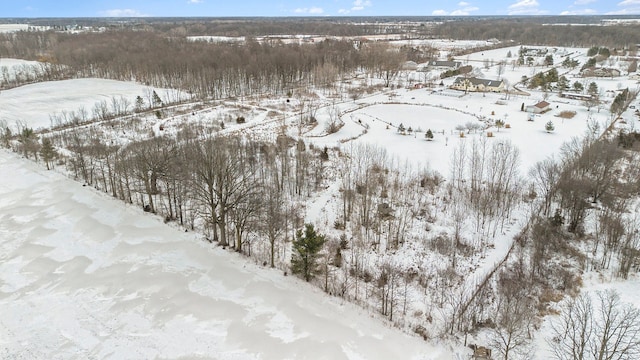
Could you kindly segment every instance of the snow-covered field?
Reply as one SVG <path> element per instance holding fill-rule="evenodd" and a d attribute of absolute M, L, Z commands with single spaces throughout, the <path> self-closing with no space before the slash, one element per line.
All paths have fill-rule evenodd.
<path fill-rule="evenodd" d="M 355 307 L 325 295 L 318 290 L 296 278 L 283 276 L 281 272 L 259 268 L 201 241 L 197 235 L 170 228 L 158 219 L 121 203 L 54 172 L 46 172 L 40 166 L 2 150 L 0 154 L 0 167 L 4 175 L 0 177 L 0 348 L 0 359 L 77 359 L 100 358 L 128 359 L 161 358 L 270 359 L 310 358 L 315 359 L 453 359 L 447 350 L 429 345 L 418 338 L 403 334 Z"/>
<path fill-rule="evenodd" d="M 93 117 L 92 111 L 97 103 L 104 102 L 109 109 L 111 109 L 113 99 L 127 99 L 129 110 L 133 109 L 136 97 L 141 96 L 147 105 L 151 102 L 151 95 L 154 90 L 164 102 L 170 102 L 178 100 L 182 95 L 179 91 L 167 89 L 156 89 L 136 83 L 94 78 L 95 79 L 77 79 L 37 83 L 7 90 L 0 92 L 0 119 L 4 120 L 10 127 L 18 122 L 35 129 L 51 127 L 50 115 L 60 114 L 64 112 L 77 112 L 80 108 L 84 108 L 89 116 Z"/>
<path fill-rule="evenodd" d="M 25 31 L 29 29 L 29 25 L 27 24 L 0 24 L 0 33 L 8 33 L 20 31 Z"/>
<path fill-rule="evenodd" d="M 16 74 L 20 72 L 30 68 L 34 66 L 40 66 L 44 64 L 40 62 L 9 58 L 0 58 L 0 79 L 5 80 L 10 80 L 14 78 Z"/>

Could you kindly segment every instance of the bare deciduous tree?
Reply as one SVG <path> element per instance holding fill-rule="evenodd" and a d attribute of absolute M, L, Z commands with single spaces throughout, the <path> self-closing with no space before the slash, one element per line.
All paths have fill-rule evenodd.
<path fill-rule="evenodd" d="M 565 360 L 584 359 L 592 359 L 603 360 L 607 359 L 624 360 L 637 359 L 640 355 L 640 310 L 629 304 L 623 303 L 616 292 L 610 290 L 597 293 L 597 300 L 595 306 L 588 294 L 583 294 L 572 300 L 566 305 L 559 317 L 552 325 L 553 337 L 549 339 L 549 343 L 557 359 Z"/>

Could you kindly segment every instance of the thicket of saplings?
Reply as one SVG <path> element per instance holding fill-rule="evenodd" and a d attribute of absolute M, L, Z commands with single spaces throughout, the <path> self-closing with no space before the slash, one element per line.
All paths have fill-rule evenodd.
<path fill-rule="evenodd" d="M 260 263 L 296 273 L 319 284 L 327 292 L 377 310 L 400 327 L 409 327 L 426 338 L 489 327 L 494 330 L 495 347 L 507 357 L 526 349 L 539 316 L 548 312 L 548 303 L 564 293 L 571 293 L 580 282 L 576 270 L 615 268 L 610 271 L 624 278 L 637 269 L 640 251 L 639 224 L 627 216 L 633 198 L 639 194 L 637 154 L 620 149 L 616 142 L 591 136 L 569 143 L 560 159 L 541 162 L 529 173 L 534 185 L 529 189 L 518 170 L 518 148 L 508 143 L 492 146 L 479 139 L 457 149 L 452 160 L 453 168 L 448 181 L 431 172 L 402 165 L 379 148 L 365 145 L 333 150 L 314 148 L 281 134 L 275 142 L 256 141 L 247 136 L 223 136 L 185 126 L 175 136 L 147 137 L 122 147 L 109 141 L 111 124 L 106 122 L 39 135 L 26 126 L 13 136 L 3 136 L 4 145 L 43 161 L 47 166 L 64 165 L 79 181 L 190 229 L 202 231 L 206 238 L 245 254 Z M 527 208 L 530 220 L 516 240 L 509 256 L 477 284 L 465 281 L 471 259 L 484 253 L 515 213 Z M 306 227 L 303 233 L 302 207 L 309 198 L 326 187 L 330 176 L 340 182 L 341 215 L 332 226 L 343 234 L 335 237 L 321 235 L 329 229 Z M 190 71 L 171 73 L 167 67 L 146 68 L 141 57 L 129 67 L 114 58 L 86 54 L 77 57 L 74 69 L 90 68 L 89 59 L 96 59 L 105 75 L 117 68 L 130 75 L 147 72 L 157 79 L 181 81 Z M 391 261 L 390 253 L 411 249 L 434 261 L 406 266 Z M 265 44 L 250 44 L 258 49 L 288 52 L 303 47 Z M 432 233 L 431 224 L 446 217 L 453 232 Z M 117 125 L 128 131 L 144 120 L 131 116 Z M 411 309 L 417 293 L 425 298 L 426 311 Z M 638 351 L 625 334 L 613 334 L 627 345 L 626 351 Z M 363 66 L 384 78 L 386 69 L 379 64 Z M 302 248 L 311 249 L 307 263 L 299 262 Z M 223 45 L 229 53 L 248 51 L 239 46 Z M 116 33 L 99 35 L 118 46 Z M 618 303 L 614 294 L 604 295 L 602 303 Z M 358 51 L 350 43 L 348 53 L 361 60 Z M 66 157 L 57 154 L 56 147 L 70 150 Z M 637 332 L 638 321 L 625 328 Z M 341 42 L 324 44 L 335 50 Z M 594 334 L 601 334 L 603 328 L 594 326 Z M 192 44 L 178 40 L 178 48 Z M 556 343 L 566 344 L 568 334 Z M 311 246 L 297 246 L 307 240 Z M 581 304 L 573 302 L 567 311 Z M 637 314 L 631 308 L 623 314 Z M 196 48 L 212 45 L 195 43 Z M 381 57 L 388 52 L 379 48 Z M 596 220 L 586 223 L 588 216 Z"/>

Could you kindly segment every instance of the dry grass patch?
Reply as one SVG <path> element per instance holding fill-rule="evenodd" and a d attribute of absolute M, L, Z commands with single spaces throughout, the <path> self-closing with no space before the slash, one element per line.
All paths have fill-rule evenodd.
<path fill-rule="evenodd" d="M 578 113 L 575 111 L 566 111 L 567 110 L 560 112 L 561 113 L 557 116 L 564 119 L 570 119 L 574 117 Z"/>

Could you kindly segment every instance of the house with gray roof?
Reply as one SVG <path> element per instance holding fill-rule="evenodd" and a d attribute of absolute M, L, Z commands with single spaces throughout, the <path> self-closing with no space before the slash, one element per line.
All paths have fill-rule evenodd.
<path fill-rule="evenodd" d="M 505 92 L 505 86 L 504 81 L 500 80 L 493 80 L 483 79 L 472 77 L 467 78 L 463 77 L 458 77 L 451 86 L 452 89 L 464 91 L 469 92 Z"/>
<path fill-rule="evenodd" d="M 457 70 L 462 66 L 462 62 L 458 61 L 448 61 L 434 60 L 423 64 L 422 63 L 420 67 L 421 71 L 438 70 Z"/>

